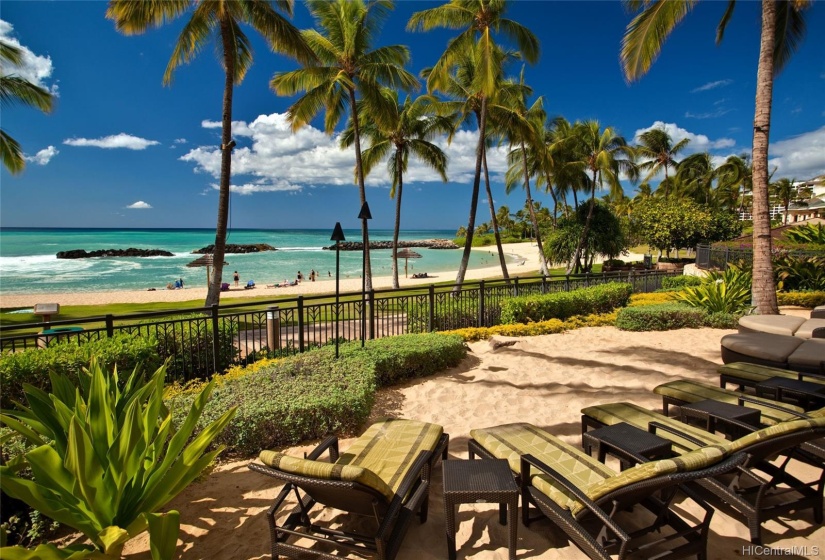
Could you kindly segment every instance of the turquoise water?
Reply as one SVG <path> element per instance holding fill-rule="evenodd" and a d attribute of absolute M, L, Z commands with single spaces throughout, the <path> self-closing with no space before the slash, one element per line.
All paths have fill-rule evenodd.
<path fill-rule="evenodd" d="M 205 268 L 187 268 L 186 264 L 200 256 L 190 253 L 214 242 L 214 229 L 136 229 L 132 230 L 0 228 L 0 293 L 49 293 L 60 292 L 159 289 L 181 277 L 188 286 L 206 285 Z M 334 275 L 335 252 L 321 249 L 332 244 L 328 230 L 232 230 L 227 243 L 241 244 L 266 243 L 276 247 L 278 251 L 253 254 L 226 254 L 223 281 L 231 281 L 233 271 L 237 270 L 243 283 L 251 279 L 258 284 L 269 284 L 295 278 L 299 269 L 307 279 L 312 268 L 319 273 L 320 279 L 329 278 L 328 271 Z M 77 249 L 124 249 L 129 247 L 166 250 L 174 253 L 174 257 L 57 259 L 56 252 Z M 462 250 L 415 249 L 423 258 L 410 261 L 410 272 L 435 272 L 458 269 Z M 341 252 L 341 278 L 359 278 L 361 273 L 361 252 Z M 373 250 L 371 254 L 373 276 L 391 276 L 391 250 Z M 402 231 L 399 239 L 408 240 L 452 237 L 454 232 L 441 230 Z M 496 265 L 497 260 L 490 252 L 473 251 L 470 262 L 471 268 Z M 370 230 L 371 241 L 392 240 L 391 230 Z M 360 241 L 360 230 L 345 230 L 346 240 Z"/>

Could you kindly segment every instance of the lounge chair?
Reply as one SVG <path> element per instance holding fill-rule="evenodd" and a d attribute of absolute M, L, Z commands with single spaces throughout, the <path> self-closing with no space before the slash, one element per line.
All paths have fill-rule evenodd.
<path fill-rule="evenodd" d="M 787 335 L 759 332 L 751 332 L 724 335 L 721 340 L 721 354 L 723 363 L 744 362 L 807 373 L 817 373 L 825 376 L 825 338 L 818 338 L 820 332 L 825 336 L 825 330 L 814 329 L 814 338 L 808 339 Z"/>
<path fill-rule="evenodd" d="M 261 464 L 251 463 L 248 468 L 286 483 L 268 512 L 273 559 L 283 556 L 294 558 L 334 558 L 334 552 L 324 549 L 322 542 L 338 551 L 354 551 L 362 555 L 370 554 L 380 559 L 394 559 L 412 517 L 418 513 L 422 523 L 427 519 L 430 473 L 438 457 L 446 458 L 449 437 L 440 426 L 416 421 L 391 419 L 376 422 L 343 453 L 339 453 L 337 437 L 327 437 L 304 459 L 273 451 L 263 451 L 260 455 Z M 372 519 L 370 532 L 335 530 L 317 519 L 320 509 L 312 511 L 316 504 Z M 289 494 L 294 494 L 298 503 L 280 526 L 276 522 Z M 291 535 L 315 541 L 315 547 L 306 548 L 287 541 Z M 324 451 L 329 453 L 330 462 L 319 460 Z"/>
<path fill-rule="evenodd" d="M 522 495 L 522 519 L 525 526 L 531 522 L 531 505 L 535 507 L 560 527 L 575 544 L 592 559 L 607 560 L 614 554 L 623 559 L 635 554 L 649 559 L 664 547 L 664 553 L 656 558 L 706 557 L 707 537 L 713 510 L 692 491 L 679 485 L 700 478 L 720 475 L 733 469 L 745 460 L 743 453 L 727 456 L 722 448 L 708 448 L 686 455 L 678 460 L 669 459 L 648 463 L 617 473 L 578 449 L 565 443 L 547 432 L 530 424 L 518 423 L 471 431 L 469 450 L 471 459 L 476 455 L 486 458 L 507 459 L 520 484 Z M 705 516 L 692 525 L 669 508 L 680 489 L 704 510 Z M 643 505 L 653 515 L 641 517 L 638 511 L 623 516 L 625 509 L 637 505 Z M 652 542 L 650 537 L 658 533 L 660 538 Z M 642 521 L 650 524 L 640 528 Z"/>
<path fill-rule="evenodd" d="M 589 428 L 597 428 L 624 422 L 671 441 L 673 452 L 679 456 L 705 446 L 730 446 L 731 451 L 743 451 L 749 456 L 747 460 L 734 474 L 697 480 L 697 484 L 713 498 L 733 508 L 748 524 L 752 543 L 761 543 L 761 524 L 765 521 L 790 512 L 812 508 L 815 523 L 823 523 L 823 487 L 825 483 L 825 471 L 814 481 L 806 483 L 787 473 L 786 468 L 791 459 L 798 456 L 800 445 L 825 436 L 825 418 L 800 419 L 779 423 L 770 427 L 758 430 L 731 442 L 719 436 L 630 403 L 612 403 L 582 409 L 582 429 L 584 434 Z M 779 455 L 785 457 L 779 466 L 770 462 Z M 825 470 L 820 461 L 819 468 Z"/>
<path fill-rule="evenodd" d="M 779 368 L 744 362 L 732 362 L 720 366 L 717 370 L 720 375 L 720 387 L 725 388 L 729 383 L 738 385 L 740 391 L 747 387 L 753 388 L 760 383 L 774 377 L 779 377 L 794 380 L 801 380 L 825 384 L 825 376 L 800 372 Z"/>
<path fill-rule="evenodd" d="M 791 336 L 806 339 L 817 338 L 825 338 L 825 318 L 815 318 L 807 319 L 790 315 L 747 315 L 739 319 L 738 333 L 760 332 Z"/>

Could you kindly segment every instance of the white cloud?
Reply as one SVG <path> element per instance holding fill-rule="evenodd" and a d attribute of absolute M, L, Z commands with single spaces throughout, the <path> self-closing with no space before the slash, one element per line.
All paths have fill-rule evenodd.
<path fill-rule="evenodd" d="M 43 166 L 49 163 L 50 160 L 60 152 L 54 147 L 50 145 L 46 148 L 39 151 L 33 156 L 26 156 L 25 159 L 30 162 Z"/>
<path fill-rule="evenodd" d="M 726 114 L 732 111 L 732 109 L 720 108 L 716 110 L 711 112 L 695 113 L 688 111 L 684 114 L 686 118 L 705 119 L 717 118 Z"/>
<path fill-rule="evenodd" d="M 724 79 L 716 81 L 709 82 L 692 90 L 691 89 L 691 93 L 701 92 L 727 86 L 733 83 L 733 80 L 729 79 Z"/>
<path fill-rule="evenodd" d="M 143 201 L 137 201 L 132 204 L 125 207 L 131 209 L 149 209 L 153 208 L 151 205 Z"/>
<path fill-rule="evenodd" d="M 663 129 L 668 133 L 674 145 L 685 138 L 691 139 L 683 153 L 689 154 L 694 153 L 712 150 L 730 148 L 735 146 L 735 140 L 728 138 L 721 138 L 717 140 L 711 140 L 706 135 L 693 133 L 673 123 L 665 123 L 661 121 L 657 121 L 647 128 L 636 130 L 634 137 L 634 143 L 638 143 L 641 134 L 648 130 L 656 128 Z"/>
<path fill-rule="evenodd" d="M 769 169 L 777 168 L 776 177 L 782 177 L 806 179 L 825 174 L 825 125 L 816 130 L 783 140 L 772 143 L 769 148 L 770 160 L 769 158 Z"/>
<path fill-rule="evenodd" d="M 185 144 L 187 143 L 187 139 L 183 138 L 179 138 L 174 140 L 174 144 Z"/>
<path fill-rule="evenodd" d="M 238 147 L 234 150 L 232 162 L 233 177 L 250 176 L 251 180 L 232 187 L 234 191 L 244 194 L 279 191 L 297 191 L 307 186 L 330 185 L 354 186 L 354 155 L 352 149 L 340 150 L 337 136 L 329 137 L 321 130 L 308 126 L 293 133 L 284 114 L 259 115 L 251 124 L 241 121 L 233 122 L 232 136 L 237 139 L 249 138 L 252 145 Z M 435 141 L 448 155 L 448 177 L 451 182 L 467 182 L 472 179 L 475 167 L 475 153 L 478 133 L 471 131 L 458 131 L 449 147 L 445 137 Z M 191 150 L 179 159 L 195 164 L 195 172 L 204 172 L 218 179 L 221 163 L 218 143 L 212 146 L 200 146 Z M 404 178 L 406 183 L 442 182 L 438 174 L 412 160 Z M 488 165 L 493 176 L 499 181 L 506 170 L 506 147 L 491 149 L 488 153 Z M 385 166 L 380 163 L 366 179 L 368 186 L 389 186 L 389 180 Z M 220 128 L 220 123 L 206 120 L 201 123 L 204 128 L 215 129 Z"/>
<path fill-rule="evenodd" d="M 159 145 L 159 141 L 149 140 L 124 133 L 116 134 L 97 139 L 75 138 L 67 139 L 62 142 L 66 145 L 80 147 L 95 147 L 107 149 L 117 149 L 122 148 L 134 150 L 143 150 L 150 146 Z"/>
<path fill-rule="evenodd" d="M 58 87 L 56 84 L 50 85 L 46 83 L 46 80 L 51 77 L 53 70 L 52 62 L 49 56 L 40 56 L 35 54 L 28 48 L 22 45 L 17 38 L 13 37 L 13 25 L 3 20 L 0 20 L 0 39 L 9 44 L 22 50 L 22 59 L 20 65 L 9 69 L 3 68 L 3 75 L 17 75 L 38 86 L 49 90 L 54 96 L 58 96 Z"/>

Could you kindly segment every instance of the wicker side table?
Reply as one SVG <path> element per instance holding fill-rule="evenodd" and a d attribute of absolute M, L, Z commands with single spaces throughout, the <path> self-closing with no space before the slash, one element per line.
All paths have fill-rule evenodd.
<path fill-rule="evenodd" d="M 714 434 L 718 429 L 730 437 L 737 438 L 743 435 L 743 429 L 729 421 L 736 421 L 751 425 L 755 429 L 760 428 L 761 413 L 758 409 L 741 406 L 709 399 L 692 403 L 685 403 L 680 406 L 680 419 L 687 424 L 689 419 L 697 419 L 703 423 L 702 428 Z"/>
<path fill-rule="evenodd" d="M 465 503 L 498 503 L 500 507 L 499 512 L 499 523 L 509 525 L 509 560 L 515 560 L 517 533 L 517 524 L 516 519 L 518 507 L 519 490 L 507 461 L 498 459 L 482 459 L 478 460 L 443 460 L 443 487 L 445 507 L 446 529 L 449 560 L 456 560 L 456 543 L 455 539 L 456 527 L 456 506 Z"/>
<path fill-rule="evenodd" d="M 608 453 L 620 459 L 621 470 L 625 470 L 637 462 L 625 452 L 641 455 L 650 460 L 668 457 L 671 453 L 671 442 L 654 434 L 647 432 L 627 423 L 622 422 L 582 433 L 582 447 L 589 456 L 593 447 L 597 448 L 599 461 L 604 462 Z"/>
<path fill-rule="evenodd" d="M 772 377 L 756 385 L 755 389 L 757 396 L 770 398 L 774 400 L 796 404 L 807 410 L 825 405 L 825 385 L 818 383 L 790 379 L 779 377 Z"/>

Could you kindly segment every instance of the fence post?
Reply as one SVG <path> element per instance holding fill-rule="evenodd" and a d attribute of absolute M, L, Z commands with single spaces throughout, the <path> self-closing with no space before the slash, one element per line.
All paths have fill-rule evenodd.
<path fill-rule="evenodd" d="M 298 296 L 297 301 L 297 306 L 299 337 L 299 352 L 303 353 L 304 351 L 304 301 L 303 303 L 304 297 L 302 296 Z"/>
<path fill-rule="evenodd" d="M 435 297 L 434 286 L 432 283 L 429 287 L 429 305 L 428 328 L 428 332 L 432 332 L 434 329 L 435 317 L 435 313 L 434 309 L 435 305 Z"/>
<path fill-rule="evenodd" d="M 270 351 L 281 350 L 280 323 L 279 306 L 272 306 L 267 308 L 266 313 L 266 327 L 267 345 Z"/>
<path fill-rule="evenodd" d="M 631 268 L 629 274 L 629 282 L 633 287 L 634 292 L 636 290 L 634 274 L 634 270 L 631 265 Z"/>
<path fill-rule="evenodd" d="M 219 328 L 219 307 L 217 303 L 210 306 L 211 313 L 212 333 L 213 333 L 212 340 L 212 348 L 214 373 L 220 373 L 219 366 L 219 362 L 220 342 L 219 338 L 222 334 Z"/>
<path fill-rule="evenodd" d="M 725 248 L 725 255 L 724 270 L 726 270 L 728 266 L 729 259 L 729 255 L 730 249 L 727 245 Z"/>
<path fill-rule="evenodd" d="M 543 274 L 542 277 L 542 294 L 546 294 L 547 292 L 547 276 Z"/>
<path fill-rule="evenodd" d="M 586 272 L 585 273 L 585 286 L 588 287 L 591 285 L 590 282 L 590 272 L 588 271 Z"/>
<path fill-rule="evenodd" d="M 369 339 L 376 339 L 375 330 L 375 294 L 374 289 L 370 289 L 368 297 L 369 313 Z"/>
<path fill-rule="evenodd" d="M 114 316 L 111 314 L 107 314 L 105 317 L 105 322 L 107 337 L 110 338 L 114 336 Z"/>
<path fill-rule="evenodd" d="M 646 273 L 643 275 L 644 279 L 644 289 L 643 287 L 644 293 L 646 293 L 648 292 L 648 273 Z"/>
<path fill-rule="evenodd" d="M 516 277 L 514 280 L 514 297 L 518 297 L 519 295 L 519 277 Z"/>
<path fill-rule="evenodd" d="M 478 323 L 475 323 L 480 327 L 485 327 L 488 325 L 484 319 L 484 280 L 481 280 L 478 284 Z"/>
<path fill-rule="evenodd" d="M 566 274 L 565 277 L 565 292 L 569 292 L 570 290 L 570 278 L 569 274 Z"/>

